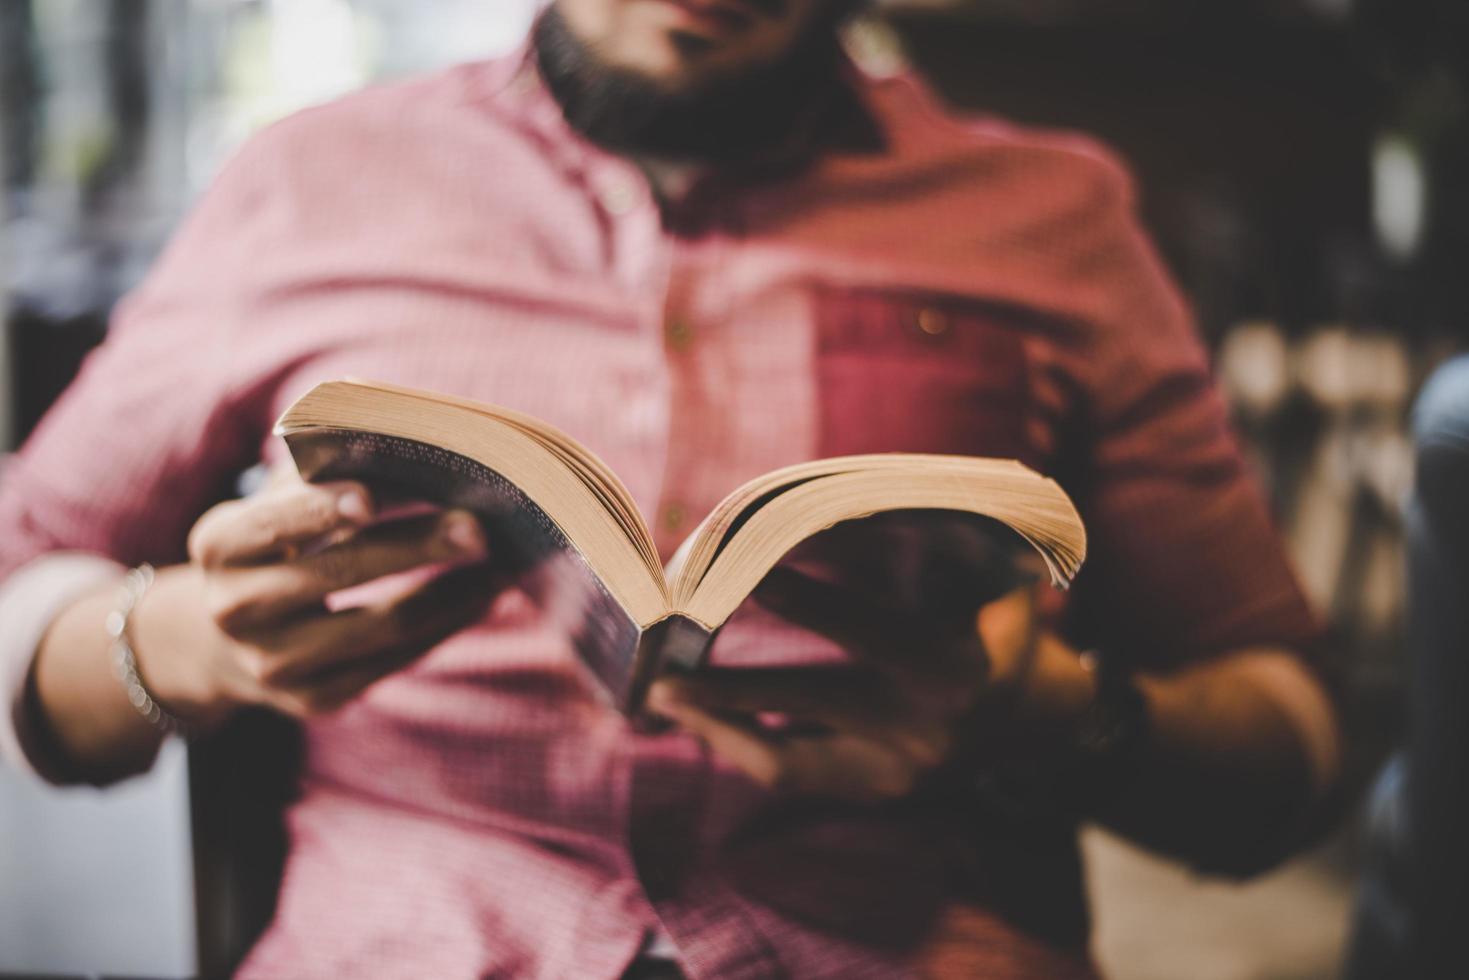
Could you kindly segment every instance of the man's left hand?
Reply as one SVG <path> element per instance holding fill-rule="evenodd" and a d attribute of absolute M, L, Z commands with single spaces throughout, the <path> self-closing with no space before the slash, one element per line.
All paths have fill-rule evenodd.
<path fill-rule="evenodd" d="M 662 678 L 651 689 L 647 706 L 705 740 L 715 752 L 765 786 L 781 792 L 868 802 L 896 799 L 910 794 L 923 777 L 969 750 L 989 708 L 1013 693 L 1036 648 L 1038 630 L 1033 587 L 1023 587 L 968 614 L 943 616 L 897 612 L 854 598 L 852 593 L 781 567 L 771 572 L 754 596 L 760 603 L 790 621 L 831 638 L 849 653 L 853 664 L 844 667 L 728 668 Z"/>

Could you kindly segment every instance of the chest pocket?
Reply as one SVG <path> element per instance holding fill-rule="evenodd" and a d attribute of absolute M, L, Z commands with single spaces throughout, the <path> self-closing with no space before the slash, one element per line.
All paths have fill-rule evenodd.
<path fill-rule="evenodd" d="M 1010 457 L 1034 463 L 1026 435 L 1030 396 L 1021 317 L 962 298 L 916 293 L 830 288 L 816 296 L 816 361 L 820 415 L 820 453 L 825 456 L 869 452 L 906 451 Z"/>

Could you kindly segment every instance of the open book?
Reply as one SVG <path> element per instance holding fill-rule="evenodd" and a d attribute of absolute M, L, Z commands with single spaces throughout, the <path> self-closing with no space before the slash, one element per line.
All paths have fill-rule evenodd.
<path fill-rule="evenodd" d="M 289 407 L 276 426 L 307 480 L 362 480 L 385 498 L 417 499 L 473 510 L 488 524 L 495 560 L 512 563 L 530 593 L 570 631 L 579 653 L 623 711 L 635 712 L 651 680 L 666 667 L 696 668 L 702 663 L 717 631 L 772 568 L 799 544 L 833 525 L 886 512 L 942 512 L 957 519 L 998 521 L 1035 548 L 1056 586 L 1066 586 L 1085 557 L 1085 534 L 1076 511 L 1060 487 L 1014 460 L 894 453 L 821 459 L 776 470 L 738 487 L 707 516 L 664 568 L 649 530 L 627 489 L 602 461 L 570 437 L 537 419 L 501 407 L 385 384 L 351 380 L 320 384 Z"/>

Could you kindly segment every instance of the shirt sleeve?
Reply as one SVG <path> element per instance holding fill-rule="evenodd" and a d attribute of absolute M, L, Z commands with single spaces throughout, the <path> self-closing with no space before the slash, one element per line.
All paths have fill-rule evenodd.
<path fill-rule="evenodd" d="M 0 619 L 0 694 L 13 709 L 0 718 L 0 741 L 13 759 L 25 748 L 25 732 L 16 726 L 16 698 L 22 696 L 36 644 L 60 607 L 94 582 L 99 569 L 144 562 L 167 565 L 185 557 L 187 532 L 204 508 L 227 492 L 235 475 L 254 461 L 268 429 L 268 406 L 258 374 L 244 375 L 236 354 L 249 327 L 251 305 L 250 258 L 264 246 L 271 219 L 270 154 L 258 139 L 231 162 L 184 223 L 141 286 L 117 307 L 104 342 L 87 357 L 78 376 L 19 451 L 0 470 L 0 578 L 5 612 Z M 61 552 L 83 553 L 90 561 L 41 562 Z"/>
<path fill-rule="evenodd" d="M 270 423 L 263 416 L 258 375 L 243 375 L 238 354 L 248 333 L 252 302 L 249 271 L 269 219 L 268 164 L 260 147 L 247 147 L 227 168 L 184 223 L 142 285 L 119 304 L 104 342 L 85 359 L 79 375 L 0 474 L 0 580 L 38 555 L 55 550 L 82 550 L 128 564 L 147 560 L 161 565 L 183 557 L 186 532 L 203 508 L 226 492 L 235 473 L 253 463 Z"/>
<path fill-rule="evenodd" d="M 1243 456 L 1191 316 L 1138 225 L 1126 193 L 1112 199 L 1104 217 L 1086 235 L 1093 247 L 1085 255 L 1093 284 L 1100 321 L 1074 353 L 1069 369 L 1074 387 L 1083 393 L 1076 423 L 1084 447 L 1071 483 L 1089 533 L 1089 559 L 1077 582 L 1073 607 L 1079 640 L 1149 669 L 1166 669 L 1227 651 L 1252 646 L 1280 647 L 1297 652 L 1318 670 L 1322 626 L 1303 594 L 1257 482 Z"/>

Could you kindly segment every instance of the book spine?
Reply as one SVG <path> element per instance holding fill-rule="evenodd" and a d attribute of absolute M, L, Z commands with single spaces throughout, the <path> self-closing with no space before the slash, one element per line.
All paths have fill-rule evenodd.
<path fill-rule="evenodd" d="M 674 614 L 648 627 L 639 638 L 635 655 L 631 682 L 628 686 L 626 698 L 620 706 L 627 715 L 635 715 L 640 712 L 649 687 L 658 676 L 667 671 L 692 671 L 704 666 L 715 634 L 693 620 L 678 614 Z"/>

